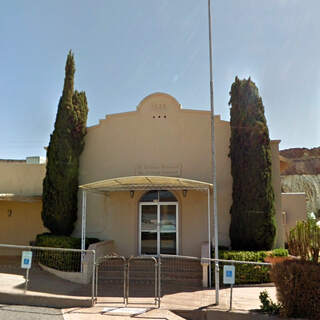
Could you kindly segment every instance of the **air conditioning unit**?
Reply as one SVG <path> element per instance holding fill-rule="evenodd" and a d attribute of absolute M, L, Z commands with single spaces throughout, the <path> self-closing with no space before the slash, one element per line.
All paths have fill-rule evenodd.
<path fill-rule="evenodd" d="M 45 158 L 38 156 L 33 156 L 31 157 L 27 157 L 26 159 L 26 163 L 29 164 L 41 164 L 45 163 Z"/>

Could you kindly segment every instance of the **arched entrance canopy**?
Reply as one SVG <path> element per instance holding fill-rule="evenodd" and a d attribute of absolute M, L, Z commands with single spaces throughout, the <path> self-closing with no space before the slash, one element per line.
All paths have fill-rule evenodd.
<path fill-rule="evenodd" d="M 177 177 L 155 176 L 129 176 L 127 177 L 123 177 L 113 178 L 106 180 L 99 181 L 79 186 L 80 189 L 87 191 L 102 193 L 107 192 L 121 191 L 140 190 L 213 190 L 212 184 L 205 182 Z"/>
<path fill-rule="evenodd" d="M 187 179 L 179 177 L 155 176 L 130 176 L 126 177 L 121 177 L 104 180 L 86 184 L 78 186 L 81 191 L 82 189 L 82 242 L 81 249 L 85 250 L 86 224 L 86 196 L 87 192 L 106 194 L 109 192 L 142 190 L 188 190 L 203 191 L 207 192 L 208 198 L 208 219 L 207 223 L 208 229 L 208 257 L 210 257 L 211 239 L 211 233 L 210 228 L 211 224 L 210 209 L 210 193 L 213 189 L 213 185 L 209 183 L 200 181 Z"/>

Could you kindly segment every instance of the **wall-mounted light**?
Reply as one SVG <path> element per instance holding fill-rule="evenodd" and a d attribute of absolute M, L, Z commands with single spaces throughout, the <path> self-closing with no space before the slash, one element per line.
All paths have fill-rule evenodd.
<path fill-rule="evenodd" d="M 8 209 L 8 217 L 11 217 L 13 212 L 12 213 L 12 209 Z"/>
<path fill-rule="evenodd" d="M 130 193 L 130 197 L 133 198 L 134 196 L 134 190 L 131 190 Z"/>
<path fill-rule="evenodd" d="M 182 193 L 183 193 L 183 197 L 186 197 L 187 195 L 188 190 L 187 192 L 187 190 L 183 190 Z"/>

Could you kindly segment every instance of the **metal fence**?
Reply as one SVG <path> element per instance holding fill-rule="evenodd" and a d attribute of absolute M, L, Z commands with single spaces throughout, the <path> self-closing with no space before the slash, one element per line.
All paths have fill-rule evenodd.
<path fill-rule="evenodd" d="M 259 306 L 259 301 L 256 287 L 263 286 L 267 283 L 270 283 L 269 273 L 272 265 L 266 262 L 246 261 L 231 260 L 202 258 L 183 256 L 161 255 L 161 303 L 172 304 L 178 306 L 187 305 L 195 308 L 205 308 L 216 304 L 216 296 L 214 282 L 214 266 L 217 261 L 219 265 L 219 278 L 220 282 L 219 299 L 219 305 L 224 308 L 232 309 L 232 300 L 236 298 L 240 306 L 243 301 L 243 308 L 245 308 L 246 297 L 238 296 L 243 292 L 242 287 L 250 287 L 249 291 L 251 290 L 253 295 L 256 295 L 257 309 Z M 224 284 L 224 266 L 235 266 L 235 285 Z M 209 271 L 206 275 L 205 269 L 212 271 L 212 280 L 209 284 Z M 238 287 L 232 292 L 233 286 Z M 208 286 L 203 286 L 206 281 Z"/>
<path fill-rule="evenodd" d="M 149 256 L 141 256 L 126 258 L 122 256 L 108 256 L 96 258 L 94 250 L 84 250 L 8 245 L 0 244 L 0 291 L 21 294 L 30 291 L 41 294 L 70 296 L 75 297 L 87 297 L 94 303 L 98 302 L 129 305 L 142 304 L 160 307 L 160 303 L 177 308 L 187 306 L 194 309 L 209 307 L 217 302 L 214 287 L 214 277 L 212 277 L 212 283 L 208 283 L 210 268 L 214 269 L 214 264 L 219 261 L 220 289 L 220 305 L 226 307 L 232 307 L 232 292 L 229 285 L 223 285 L 223 265 L 235 265 L 236 285 L 251 284 L 258 282 L 267 282 L 271 264 L 261 262 L 228 260 L 169 255 Z M 30 268 L 22 268 L 23 261 L 22 256 L 27 258 L 32 254 L 32 260 Z M 233 296 L 236 299 L 239 292 L 235 289 Z"/>
<path fill-rule="evenodd" d="M 35 294 L 40 293 L 45 293 L 49 295 L 60 295 L 76 297 L 88 297 L 94 304 L 95 298 L 95 250 L 90 250 L 70 249 L 27 246 L 23 246 L 0 244 L 0 288 L 1 292 L 21 294 L 31 291 Z"/>
<path fill-rule="evenodd" d="M 203 262 L 200 258 L 196 257 L 182 256 L 162 255 L 160 256 L 161 272 L 161 305 L 173 305 L 176 309 L 188 307 L 189 308 L 196 309 L 204 307 L 215 303 L 215 290 L 203 286 Z M 207 272 L 210 261 L 205 261 L 205 269 Z M 205 273 L 206 279 L 208 283 L 208 273 Z"/>
<path fill-rule="evenodd" d="M 129 304 L 154 304 L 158 307 L 162 304 L 173 306 L 176 308 L 187 306 L 194 309 L 207 307 L 216 304 L 216 297 L 214 287 L 214 277 L 212 277 L 212 284 L 208 283 L 209 275 L 209 268 L 214 269 L 214 265 L 217 260 L 211 259 L 185 256 L 165 255 L 161 255 L 156 257 L 144 256 L 132 257 L 128 258 L 117 256 L 107 256 L 99 259 L 97 264 L 96 273 L 96 291 L 97 301 L 109 304 L 122 303 L 126 306 Z M 226 260 L 219 259 L 220 291 L 220 299 L 219 304 L 225 307 L 232 306 L 232 292 L 229 285 L 223 284 L 223 269 L 224 265 L 232 265 L 236 266 L 236 285 L 247 284 L 252 284 L 256 282 L 267 282 L 271 264 L 262 262 Z M 204 288 L 204 284 L 209 285 Z M 234 294 L 238 294 L 237 290 Z"/>

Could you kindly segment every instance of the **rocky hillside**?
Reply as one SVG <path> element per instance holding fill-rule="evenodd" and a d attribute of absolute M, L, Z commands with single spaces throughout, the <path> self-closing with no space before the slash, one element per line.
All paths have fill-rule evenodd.
<path fill-rule="evenodd" d="M 290 161 L 288 168 L 282 172 L 281 181 L 283 192 L 305 192 L 307 199 L 307 212 L 314 212 L 320 214 L 320 147 L 318 148 L 309 149 L 303 148 L 293 148 L 280 151 L 280 154 Z"/>
<path fill-rule="evenodd" d="M 311 149 L 301 148 L 296 148 L 288 149 L 280 151 L 281 155 L 290 160 L 289 167 L 281 174 L 286 175 L 291 175 L 308 174 L 315 175 L 320 174 L 320 147 Z"/>

